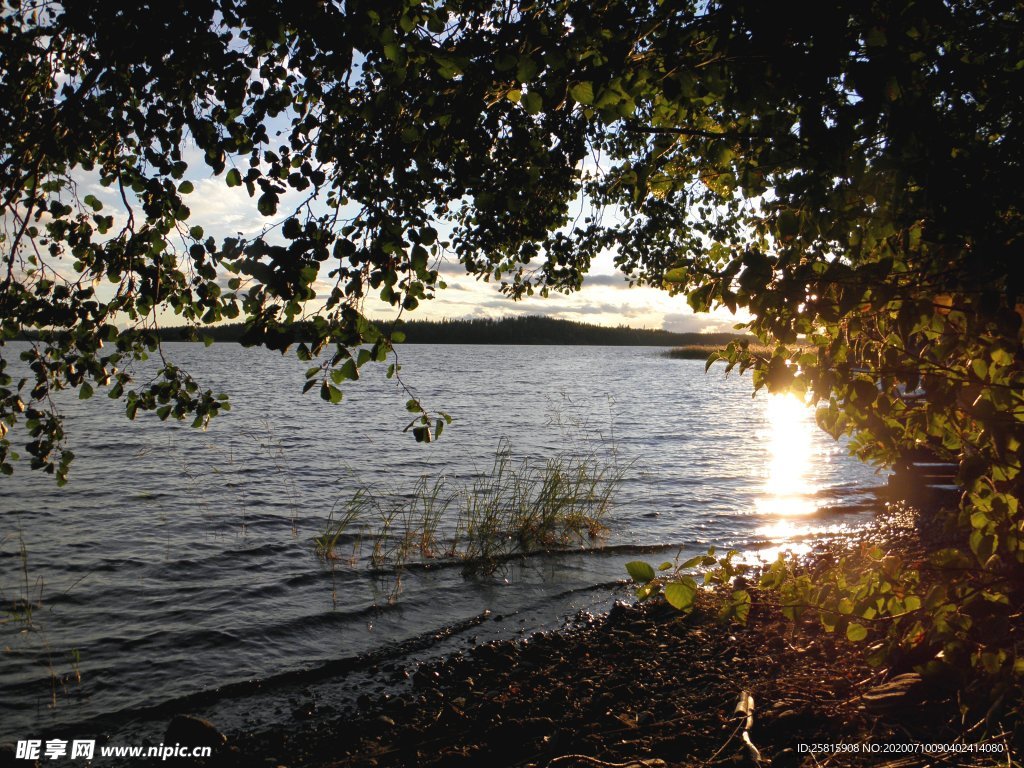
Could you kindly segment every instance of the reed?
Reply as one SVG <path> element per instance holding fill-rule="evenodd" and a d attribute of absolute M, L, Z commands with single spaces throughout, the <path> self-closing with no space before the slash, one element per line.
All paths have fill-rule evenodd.
<path fill-rule="evenodd" d="M 725 351 L 726 346 L 722 344 L 706 343 L 694 343 L 670 349 L 662 353 L 662 356 L 674 359 L 696 359 L 706 361 L 712 354 Z M 765 358 L 770 358 L 774 353 L 774 347 L 755 341 L 748 344 L 748 350 L 755 355 Z M 797 349 L 803 350 L 810 349 L 806 344 L 796 345 Z"/>
<path fill-rule="evenodd" d="M 347 532 L 372 506 L 373 501 L 366 489 L 360 487 L 352 497 L 342 502 L 336 502 L 330 513 L 323 533 L 313 538 L 315 553 L 320 557 L 326 560 L 338 560 L 338 546 Z M 352 560 L 357 559 L 360 540 L 357 536 L 353 541 Z"/>
<path fill-rule="evenodd" d="M 362 536 L 374 542 L 369 562 L 375 569 L 391 569 L 399 580 L 408 563 L 438 558 L 461 561 L 466 575 L 491 575 L 507 558 L 544 550 L 561 550 L 583 545 L 599 536 L 606 529 L 602 521 L 612 503 L 614 493 L 622 478 L 624 468 L 600 461 L 594 456 L 561 455 L 540 461 L 514 457 L 508 443 L 503 441 L 497 450 L 490 470 L 462 480 L 445 477 L 421 477 L 409 495 L 378 494 L 363 486 L 341 506 L 344 511 L 336 517 L 333 510 L 325 532 L 314 539 L 317 555 L 332 559 L 340 537 L 358 521 Z"/>

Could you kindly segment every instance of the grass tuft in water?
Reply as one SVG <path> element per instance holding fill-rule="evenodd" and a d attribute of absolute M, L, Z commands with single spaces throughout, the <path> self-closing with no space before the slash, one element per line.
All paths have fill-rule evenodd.
<path fill-rule="evenodd" d="M 339 560 L 338 546 L 349 529 L 365 512 L 372 505 L 372 501 L 365 489 L 359 489 L 352 498 L 345 501 L 339 511 L 337 502 L 332 510 L 327 522 L 324 532 L 313 539 L 316 554 L 326 560 Z M 358 537 L 354 539 L 352 558 L 357 559 L 359 541 Z"/>
<path fill-rule="evenodd" d="M 614 464 L 603 463 L 593 456 L 561 455 L 541 461 L 514 458 L 507 442 L 500 444 L 491 469 L 468 480 L 422 477 L 409 495 L 392 494 L 376 494 L 364 486 L 342 505 L 342 513 L 333 512 L 324 533 L 314 539 L 317 554 L 326 559 L 337 559 L 336 550 L 346 531 L 357 526 L 361 531 L 355 546 L 364 538 L 374 543 L 368 560 L 375 569 L 393 569 L 398 576 L 409 563 L 439 558 L 461 561 L 466 575 L 490 575 L 507 559 L 537 551 L 565 550 L 597 539 L 606 528 L 602 521 L 610 506 L 624 471 Z"/>

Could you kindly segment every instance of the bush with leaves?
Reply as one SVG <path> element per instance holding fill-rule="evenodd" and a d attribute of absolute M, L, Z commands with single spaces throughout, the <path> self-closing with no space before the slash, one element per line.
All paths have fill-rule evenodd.
<path fill-rule="evenodd" d="M 740 553 L 736 550 L 730 550 L 724 556 L 716 558 L 716 550 L 712 546 L 705 555 L 698 555 L 682 562 L 664 561 L 656 569 L 646 561 L 632 561 L 626 564 L 627 572 L 639 586 L 635 593 L 641 602 L 661 595 L 668 603 L 681 612 L 688 613 L 695 607 L 698 592 L 701 587 L 735 587 L 720 611 L 720 619 L 746 623 L 751 605 L 751 594 L 737 580 L 750 571 L 750 565 L 732 562 Z M 699 573 L 694 571 L 695 567 L 702 569 Z"/>
<path fill-rule="evenodd" d="M 978 567 L 972 557 L 954 548 L 942 548 L 908 561 L 906 554 L 863 543 L 833 561 L 824 557 L 810 564 L 791 554 L 781 553 L 776 561 L 761 569 L 756 585 L 760 592 L 772 595 L 783 616 L 793 622 L 815 621 L 828 633 L 836 633 L 855 643 L 867 643 L 866 659 L 872 666 L 905 671 L 916 668 L 940 690 L 960 691 L 960 706 L 989 720 L 1000 704 L 1005 712 L 1020 713 L 1020 677 L 1024 672 L 1024 659 L 1021 655 L 1020 605 L 1010 602 L 1017 597 L 1008 573 L 999 578 Z M 656 569 L 642 560 L 626 564 L 640 602 L 659 596 L 685 614 L 692 610 L 701 586 L 725 589 L 719 619 L 746 623 L 753 599 L 746 580 L 752 568 L 732 562 L 735 550 L 717 559 L 714 548 L 681 563 L 664 562 Z"/>

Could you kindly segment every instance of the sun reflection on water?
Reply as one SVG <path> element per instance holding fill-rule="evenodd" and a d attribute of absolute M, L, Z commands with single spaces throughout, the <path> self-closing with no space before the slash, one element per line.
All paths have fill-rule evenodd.
<path fill-rule="evenodd" d="M 766 465 L 764 483 L 761 493 L 755 502 L 758 513 L 775 518 L 761 533 L 776 539 L 796 530 L 789 519 L 811 515 L 817 510 L 815 495 L 819 489 L 813 480 L 814 441 L 813 437 L 816 427 L 811 409 L 794 395 L 769 395 L 766 406 L 767 428 L 761 437 L 767 441 L 769 459 Z"/>
<path fill-rule="evenodd" d="M 764 519 L 756 532 L 763 544 L 753 555 L 752 561 L 771 562 L 783 551 L 800 556 L 811 550 L 814 540 L 822 536 L 841 535 L 849 531 L 846 522 L 825 521 L 818 516 L 821 487 L 816 462 L 829 460 L 816 445 L 817 426 L 810 407 L 793 395 L 769 395 L 766 405 L 767 426 L 757 435 L 767 446 L 767 459 L 763 471 L 763 483 L 755 503 L 755 510 Z"/>

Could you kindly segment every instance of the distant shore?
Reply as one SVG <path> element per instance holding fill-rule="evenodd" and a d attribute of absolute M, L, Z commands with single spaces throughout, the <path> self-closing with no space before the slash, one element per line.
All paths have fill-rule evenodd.
<path fill-rule="evenodd" d="M 378 328 L 384 333 L 397 333 L 396 340 L 409 344 L 561 345 L 684 347 L 718 349 L 733 341 L 752 337 L 736 333 L 707 333 L 689 332 L 679 333 L 661 329 L 632 328 L 627 326 L 610 327 L 538 316 L 524 316 L 496 319 L 480 318 L 433 321 L 419 320 L 403 321 L 395 326 L 377 321 Z M 259 338 L 249 338 L 246 326 L 238 322 L 204 327 L 178 326 L 163 327 L 154 332 L 162 341 L 197 341 L 259 343 Z M 289 344 L 305 340 L 303 323 L 297 323 L 287 331 Z M 25 334 L 26 339 L 39 338 L 39 332 Z"/>

